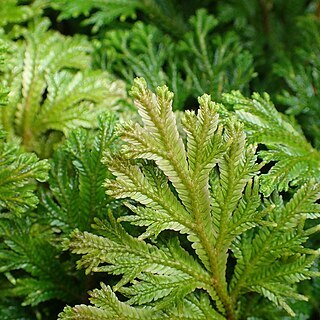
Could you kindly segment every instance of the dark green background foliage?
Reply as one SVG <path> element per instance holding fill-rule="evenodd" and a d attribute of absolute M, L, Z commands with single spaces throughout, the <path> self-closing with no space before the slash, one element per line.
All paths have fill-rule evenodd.
<path fill-rule="evenodd" d="M 283 319 L 320 319 L 319 236 L 320 130 L 320 4 L 318 0 L 185 0 L 0 0 L 0 320 L 83 319 Z M 135 82 L 132 92 L 128 94 L 136 76 L 144 78 Z M 215 103 L 210 103 L 206 92 Z"/>

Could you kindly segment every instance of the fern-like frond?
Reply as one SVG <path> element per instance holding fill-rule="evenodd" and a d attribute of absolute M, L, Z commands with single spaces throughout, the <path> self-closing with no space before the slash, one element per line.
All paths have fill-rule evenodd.
<path fill-rule="evenodd" d="M 37 306 L 47 301 L 58 300 L 70 303 L 77 302 L 86 283 L 82 278 L 81 274 L 75 272 L 73 261 L 65 258 L 61 255 L 61 235 L 66 236 L 76 227 L 82 230 L 91 230 L 90 226 L 93 220 L 93 216 L 105 218 L 108 206 L 120 207 L 115 201 L 111 202 L 105 193 L 102 183 L 110 174 L 101 162 L 104 150 L 108 148 L 116 148 L 114 143 L 115 139 L 114 130 L 115 116 L 105 115 L 100 118 L 99 123 L 100 128 L 95 132 L 83 129 L 74 130 L 65 142 L 55 153 L 51 163 L 48 185 L 41 189 L 39 206 L 36 214 L 29 211 L 27 215 L 6 219 L 0 219 L 0 275 L 6 275 L 5 279 L 1 281 L 1 290 L 3 298 L 10 297 L 23 302 L 23 306 Z M 12 170 L 11 166 L 21 160 L 19 154 L 13 149 L 4 149 L 4 154 L 9 160 L 3 164 L 2 181 L 4 185 L 1 194 L 1 202 L 8 192 L 12 192 L 19 201 L 20 208 L 16 208 L 17 204 L 6 201 L 7 207 L 13 211 L 17 212 L 35 207 L 39 200 L 33 193 L 35 186 L 34 180 L 40 180 L 47 177 L 48 164 L 46 160 L 36 163 L 36 157 L 30 157 L 29 166 L 19 167 L 22 181 L 17 180 L 20 176 Z M 12 180 L 12 185 L 6 182 L 4 174 Z M 21 154 L 26 157 L 30 155 Z"/>
<path fill-rule="evenodd" d="M 310 181 L 298 190 L 288 202 L 284 201 L 276 194 L 270 199 L 261 200 L 259 174 L 262 164 L 257 164 L 256 145 L 248 144 L 242 124 L 234 118 L 219 120 L 218 112 L 223 106 L 213 103 L 207 94 L 199 98 L 199 112 L 186 111 L 181 123 L 187 137 L 183 139 L 177 127 L 172 107 L 173 95 L 166 86 L 158 87 L 156 94 L 149 90 L 144 79 L 136 79 L 131 91 L 143 123 L 122 125 L 118 130 L 123 143 L 120 152 L 107 152 L 104 160 L 114 177 L 106 180 L 107 194 L 119 199 L 127 199 L 126 205 L 133 212 L 120 216 L 117 221 L 110 213 L 109 221 L 97 221 L 96 234 L 75 230 L 66 244 L 74 253 L 82 255 L 78 263 L 78 268 L 85 268 L 87 272 L 105 272 L 123 277 L 113 287 L 113 293 L 119 292 L 124 298 L 125 307 L 151 309 L 163 313 L 163 318 L 178 319 L 237 319 L 242 310 L 242 303 L 247 304 L 253 294 L 257 294 L 268 299 L 292 315 L 289 299 L 306 299 L 295 291 L 295 283 L 319 274 L 311 269 L 318 251 L 303 247 L 309 236 L 318 231 L 318 227 L 305 227 L 305 220 L 319 218 L 319 205 L 320 185 L 314 181 Z M 79 306 L 68 308 L 60 315 L 61 319 L 78 316 L 83 318 L 92 311 L 106 318 L 114 315 L 110 309 L 110 302 L 105 306 L 94 300 L 93 306 Z M 136 237 L 126 223 L 122 226 L 119 222 L 127 222 L 142 228 L 135 231 Z M 126 311 L 117 311 L 119 319 L 128 317 Z M 142 314 L 136 319 L 144 319 Z"/>
<path fill-rule="evenodd" d="M 67 307 L 65 308 L 63 313 L 58 317 L 61 319 L 79 319 L 88 320 L 99 319 L 104 320 L 119 319 L 135 319 L 156 320 L 166 318 L 164 313 L 160 311 L 155 310 L 151 308 L 135 308 L 128 305 L 118 300 L 117 296 L 112 292 L 111 288 L 106 286 L 102 283 L 102 289 L 100 290 L 95 289 L 91 294 L 90 301 L 97 306 L 90 306 L 80 305 L 73 308 Z"/>
<path fill-rule="evenodd" d="M 35 306 L 43 302 L 54 299 L 60 299 L 64 301 L 71 301 L 81 294 L 73 288 L 76 285 L 80 286 L 75 277 L 72 276 L 71 265 L 68 261 L 62 262 L 57 258 L 60 253 L 60 248 L 54 244 L 55 241 L 52 229 L 35 222 L 33 218 L 27 217 L 15 217 L 13 220 L 10 216 L 9 219 L 2 218 L 0 221 L 0 237 L 1 241 L 0 246 L 1 250 L 0 261 L 0 274 L 6 276 L 7 280 L 2 280 L 2 292 L 1 299 L 7 297 L 16 298 L 21 301 L 23 306 L 31 305 Z"/>
<path fill-rule="evenodd" d="M 54 32 L 46 31 L 48 24 L 47 19 L 36 23 L 33 31 L 29 31 L 24 34 L 24 40 L 15 45 L 17 52 L 12 53 L 9 62 L 15 65 L 15 69 L 9 69 L 4 76 L 6 85 L 10 88 L 9 103 L 7 107 L 2 110 L 3 126 L 11 132 L 13 126 L 16 134 L 22 137 L 22 142 L 27 150 L 33 150 L 44 156 L 40 141 L 45 140 L 51 140 L 61 132 L 67 135 L 70 130 L 80 126 L 87 127 L 95 127 L 97 117 L 102 111 L 113 107 L 120 97 L 124 96 L 123 88 L 120 82 L 111 82 L 109 75 L 100 71 L 83 70 L 90 68 L 90 59 L 91 45 L 82 37 L 66 37 Z"/>
<path fill-rule="evenodd" d="M 223 320 L 224 318 L 214 313 L 214 311 L 210 305 L 210 301 L 203 295 L 197 296 L 191 296 L 186 299 L 173 308 L 165 310 L 158 310 L 152 307 L 136 308 L 129 306 L 119 301 L 110 288 L 102 284 L 102 289 L 91 292 L 91 302 L 95 304 L 96 307 L 81 305 L 72 308 L 67 306 L 60 315 L 60 319 L 65 319 L 69 320 L 74 319 L 92 320 L 97 318 L 102 319 L 142 319 L 159 320 L 163 319 L 180 320 L 190 319 L 199 320 Z"/>
<path fill-rule="evenodd" d="M 110 272 L 114 274 L 123 274 L 123 279 L 113 288 L 117 290 L 137 277 L 141 278 L 150 276 L 174 276 L 177 280 L 181 277 L 188 279 L 200 287 L 207 287 L 210 283 L 210 278 L 207 273 L 193 258 L 193 257 L 180 247 L 180 243 L 177 239 L 173 239 L 168 243 L 166 247 L 160 248 L 130 236 L 115 220 L 111 215 L 109 224 L 98 221 L 97 229 L 104 237 L 84 232 L 76 231 L 71 235 L 72 240 L 68 245 L 74 253 L 83 254 L 82 259 L 78 262 L 78 266 L 86 268 L 87 273 L 92 271 L 99 272 Z M 211 292 L 214 299 L 215 296 L 214 288 Z M 169 295 L 171 290 L 163 295 L 165 296 Z M 150 295 L 151 301 L 155 299 Z M 187 267 L 192 265 L 192 269 Z M 95 253 L 91 252 L 94 248 Z"/>
<path fill-rule="evenodd" d="M 152 92 L 148 90 L 144 81 L 136 81 L 136 85 L 131 92 L 135 97 L 139 112 L 144 122 L 145 127 L 137 126 L 128 126 L 123 129 L 123 138 L 128 144 L 124 152 L 131 157 L 142 158 L 155 161 L 168 180 L 175 188 L 184 206 L 175 215 L 179 218 L 171 222 L 183 223 L 185 227 L 191 230 L 202 220 L 200 225 L 205 226 L 210 229 L 210 224 L 206 223 L 210 218 L 210 204 L 208 198 L 208 173 L 224 149 L 222 144 L 218 137 L 213 138 L 216 120 L 214 116 L 210 121 L 210 116 L 213 110 L 209 111 L 208 109 L 213 107 L 208 100 L 208 97 L 204 97 L 201 102 L 203 109 L 198 118 L 200 131 L 210 131 L 212 141 L 209 136 L 207 141 L 206 133 L 201 137 L 203 146 L 208 148 L 207 152 L 217 156 L 212 158 L 202 167 L 196 168 L 194 173 L 188 169 L 187 153 L 177 129 L 175 117 L 171 109 L 173 94 L 165 87 L 159 88 L 156 97 Z M 109 162 L 108 164 L 112 172 L 119 177 L 119 184 L 122 185 L 122 180 L 126 181 L 128 178 L 142 181 L 146 180 L 138 165 L 125 180 L 121 178 L 123 174 Z M 194 245 L 204 263 L 208 268 L 208 257 L 204 254 L 203 243 L 199 240 L 197 235 L 191 231 Z M 165 180 L 163 186 L 157 186 L 164 189 L 164 195 L 172 193 L 167 184 Z M 112 189 L 118 185 L 111 182 L 109 194 L 114 195 Z M 173 194 L 169 197 L 181 207 L 180 203 L 175 198 Z M 209 231 L 211 235 L 211 239 L 215 237 L 213 230 Z M 163 197 L 161 203 L 166 203 L 166 197 Z M 216 144 L 212 145 L 214 138 L 217 139 Z M 197 194 L 200 200 L 194 198 L 194 194 Z M 143 187 L 143 191 L 152 189 Z M 203 127 L 208 126 L 210 128 L 201 128 L 201 121 Z M 134 200 L 147 204 L 138 199 Z M 117 164 L 123 166 L 119 160 Z M 200 118 L 206 117 L 205 121 Z M 200 193 L 193 193 L 197 190 Z M 202 242 L 207 242 L 203 238 Z M 200 154 L 201 150 L 196 152 Z"/>
<path fill-rule="evenodd" d="M 121 88 L 116 89 L 116 85 L 107 79 L 106 75 L 102 75 L 101 72 L 79 72 L 74 75 L 62 70 L 62 72 L 46 76 L 48 94 L 46 100 L 42 105 L 40 111 L 35 120 L 34 127 L 34 131 L 38 134 L 44 133 L 49 130 L 63 131 L 66 135 L 73 129 L 79 127 L 91 127 L 96 121 L 97 115 L 105 110 L 107 105 L 112 106 L 116 100 L 121 96 Z M 106 88 L 110 88 L 110 92 L 106 92 Z"/>
<path fill-rule="evenodd" d="M 204 9 L 198 11 L 189 21 L 190 30 L 177 42 L 159 29 L 159 25 L 155 26 L 145 24 L 140 21 L 135 24 L 131 30 L 114 30 L 107 32 L 99 50 L 101 63 L 108 71 L 121 75 L 130 85 L 133 77 L 144 77 L 154 91 L 159 84 L 167 84 L 169 88 L 175 92 L 174 108 L 178 109 L 183 105 L 188 97 L 196 98 L 206 92 L 216 99 L 220 99 L 222 92 L 237 88 L 247 89 L 249 83 L 254 76 L 252 56 L 248 52 L 243 50 L 238 38 L 233 34 L 228 34 L 224 37 L 217 36 L 215 28 L 219 22 Z"/>
<path fill-rule="evenodd" d="M 129 18 L 130 19 L 137 19 L 138 14 L 143 13 L 146 19 L 153 21 L 154 24 L 174 35 L 179 36 L 185 32 L 186 26 L 179 11 L 175 7 L 174 2 L 167 0 L 162 0 L 161 2 L 154 0 L 147 0 L 143 1 L 135 0 L 128 1 L 124 0 L 92 0 L 89 2 L 83 0 L 70 2 L 66 0 L 50 0 L 49 3 L 53 8 L 60 11 L 59 19 L 61 20 L 83 16 L 88 17 L 82 22 L 86 25 L 93 25 L 92 31 L 97 32 L 100 28 L 104 28 L 108 25 L 115 24 L 120 20 L 122 22 Z"/>
<path fill-rule="evenodd" d="M 189 253 L 181 248 L 178 239 L 174 238 L 164 247 L 159 248 L 130 236 L 110 215 L 110 224 L 104 223 L 98 221 L 97 229 L 104 237 L 77 231 L 73 232 L 69 245 L 73 253 L 84 254 L 78 264 L 79 267 L 85 267 L 88 272 L 108 272 L 116 275 L 123 274 L 123 278 L 120 281 L 114 288 L 115 291 L 120 290 L 121 293 L 129 298 L 129 304 L 141 305 L 147 302 L 158 302 L 159 299 L 166 297 L 169 302 L 160 301 L 160 304 L 165 310 L 174 306 L 170 300 L 174 299 L 178 305 L 182 299 L 196 288 L 205 288 L 209 291 L 211 298 L 218 301 L 214 288 L 210 288 L 210 276 L 194 259 Z M 108 311 L 111 306 L 109 302 L 104 300 L 105 305 L 101 307 L 105 314 L 112 315 Z M 127 283 L 133 281 L 134 286 L 124 287 Z M 134 281 L 136 278 L 141 281 Z M 195 318 L 191 314 L 191 319 Z M 214 314 L 219 315 L 216 311 Z"/>
<path fill-rule="evenodd" d="M 0 302 L 0 315 L 1 319 L 6 320 L 14 319 L 17 320 L 34 320 L 35 316 L 34 312 L 29 308 L 21 308 L 19 301 L 14 301 L 13 299 L 3 298 L 2 298 Z"/>
<path fill-rule="evenodd" d="M 1 128 L 0 133 L 0 210 L 1 214 L 11 213 L 21 213 L 31 209 L 35 208 L 38 203 L 38 198 L 35 193 L 37 182 L 44 182 L 48 177 L 49 164 L 47 160 L 43 160 L 39 161 L 38 157 L 34 154 L 23 152 L 17 143 L 7 142 L 7 134 Z M 0 86 L 0 104 L 2 109 L 8 108 L 8 90 L 1 85 Z M 5 63 L 6 61 L 3 56 L 8 50 L 6 46 L 1 42 L 0 45 L 0 71 L 2 72 L 5 67 Z"/>
<path fill-rule="evenodd" d="M 82 15 L 90 17 L 83 21 L 86 24 L 94 24 L 94 30 L 96 31 L 103 26 L 111 23 L 119 17 L 121 17 L 121 19 L 125 19 L 129 17 L 136 17 L 136 10 L 142 7 L 143 5 L 142 1 L 135 0 L 128 2 L 124 0 L 109 0 L 105 1 L 95 0 L 89 2 L 81 0 L 80 1 L 72 2 L 63 0 L 56 1 L 50 1 L 53 8 L 61 11 L 59 18 L 61 20 L 67 19 L 71 17 L 76 18 Z M 92 13 L 93 9 L 96 12 Z"/>
<path fill-rule="evenodd" d="M 29 4 L 21 4 L 21 2 L 17 0 L 0 0 L 0 17 L 1 15 L 0 27 L 4 27 L 8 25 L 13 23 L 17 24 L 25 22 L 31 19 L 40 15 L 46 5 L 46 1 L 40 0 L 36 0 Z"/>
<path fill-rule="evenodd" d="M 130 30 L 112 30 L 106 33 L 99 49 L 101 53 L 99 58 L 102 64 L 105 64 L 106 69 L 112 73 L 118 74 L 121 78 L 125 79 L 130 87 L 133 78 L 138 76 L 146 79 L 151 88 L 155 90 L 158 85 L 165 83 L 176 92 L 174 107 L 177 108 L 181 107 L 187 97 L 187 91 L 184 87 L 188 85 L 188 81 L 183 81 L 179 68 L 179 60 L 177 46 L 171 38 L 156 27 L 137 21 Z"/>
<path fill-rule="evenodd" d="M 320 145 L 320 132 L 319 127 L 320 121 L 318 109 L 318 95 L 320 88 L 319 60 L 320 54 L 320 36 L 319 38 L 320 25 L 318 19 L 314 16 L 299 18 L 297 25 L 300 36 L 297 40 L 297 47 L 291 56 L 283 57 L 278 64 L 275 65 L 275 72 L 287 83 L 287 88 L 283 90 L 278 97 L 279 102 L 289 107 L 286 111 L 288 114 L 296 116 L 307 135 L 318 149 Z"/>
<path fill-rule="evenodd" d="M 0 139 L 0 213 L 13 212 L 21 213 L 31 208 L 35 208 L 38 202 L 38 199 L 34 192 L 36 185 L 36 181 L 44 182 L 48 176 L 49 165 L 47 160 L 39 160 L 35 154 L 28 153 L 24 153 L 20 150 L 19 146 L 13 143 L 6 142 L 5 134 L 1 132 L 2 136 Z"/>
<path fill-rule="evenodd" d="M 269 220 L 275 224 L 272 226 L 261 226 L 257 233 L 248 233 L 243 235 L 236 248 L 235 254 L 238 259 L 233 278 L 231 282 L 231 287 L 235 297 L 242 292 L 251 291 L 255 291 L 260 293 L 286 310 L 292 315 L 295 315 L 285 301 L 287 296 L 296 299 L 307 299 L 298 294 L 292 289 L 291 285 L 305 279 L 319 275 L 319 272 L 309 271 L 314 261 L 314 257 L 319 252 L 310 250 L 304 248 L 303 244 L 311 233 L 318 231 L 318 227 L 309 229 L 304 229 L 304 225 L 307 218 L 314 214 L 319 217 L 319 204 L 314 203 L 319 200 L 320 194 L 320 184 L 311 181 L 302 186 L 287 203 L 284 203 L 281 197 L 275 196 L 273 201 L 266 205 L 271 206 L 269 210 Z"/>
<path fill-rule="evenodd" d="M 213 35 L 213 31 L 218 24 L 218 20 L 213 16 L 208 14 L 205 9 L 200 9 L 190 20 L 192 31 L 188 32 L 180 43 L 179 48 L 184 69 L 190 82 L 189 91 L 193 91 L 196 96 L 200 95 L 204 92 L 210 93 L 215 99 L 219 99 L 222 92 L 229 91 L 236 88 L 246 89 L 246 86 L 255 75 L 253 71 L 253 64 L 252 57 L 249 52 L 245 51 L 240 44 L 235 34 L 229 33 L 222 37 L 217 35 Z"/>
<path fill-rule="evenodd" d="M 253 94 L 252 99 L 243 97 L 239 92 L 224 95 L 224 101 L 233 107 L 237 115 L 245 125 L 250 141 L 263 144 L 269 149 L 261 151 L 258 154 L 267 162 L 277 161 L 267 174 L 262 175 L 261 182 L 262 190 L 265 195 L 270 195 L 276 186 L 279 191 L 288 190 L 289 186 L 300 184 L 311 178 L 319 179 L 319 171 L 320 155 L 318 151 L 311 146 L 302 133 L 299 127 L 287 117 L 279 113 L 274 106 L 267 94 L 261 96 L 257 93 Z"/>
<path fill-rule="evenodd" d="M 106 195 L 102 184 L 109 175 L 107 168 L 100 162 L 106 149 L 116 149 L 115 142 L 114 126 L 116 120 L 115 116 L 110 114 L 99 117 L 99 128 L 94 134 L 88 130 L 82 129 L 73 130 L 68 138 L 65 142 L 54 154 L 52 161 L 52 167 L 49 177 L 49 181 L 50 191 L 42 189 L 41 196 L 41 206 L 50 223 L 61 229 L 66 233 L 71 232 L 75 227 L 83 230 L 89 229 L 94 217 L 101 217 L 105 216 L 108 205 L 112 204 L 110 200 Z"/>

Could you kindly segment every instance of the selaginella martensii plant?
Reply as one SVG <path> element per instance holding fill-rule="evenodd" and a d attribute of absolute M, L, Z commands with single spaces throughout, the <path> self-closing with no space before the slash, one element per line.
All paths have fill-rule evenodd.
<path fill-rule="evenodd" d="M 85 268 L 87 272 L 105 272 L 122 277 L 112 287 L 103 283 L 100 288 L 90 292 L 91 305 L 78 305 L 74 307 L 66 307 L 59 317 L 64 320 L 79 319 L 227 319 L 247 319 L 253 316 L 259 319 L 273 319 L 277 311 L 282 309 L 292 316 L 296 315 L 291 306 L 294 300 L 307 300 L 296 289 L 296 283 L 320 274 L 312 268 L 318 252 L 304 246 L 310 235 L 319 230 L 319 226 L 305 227 L 306 220 L 319 217 L 320 184 L 311 180 L 306 182 L 285 200 L 275 190 L 269 198 L 260 195 L 259 172 L 264 163 L 257 162 L 255 146 L 248 143 L 241 123 L 233 117 L 220 121 L 217 111 L 221 106 L 212 102 L 207 94 L 199 98 L 199 112 L 186 111 L 182 120 L 185 135 L 179 134 L 176 118 L 171 108 L 173 96 L 166 86 L 158 88 L 156 94 L 151 92 L 143 79 L 136 79 L 131 91 L 144 125 L 130 123 L 121 127 L 119 133 L 123 141 L 123 147 L 119 153 L 106 155 L 105 162 L 115 177 L 105 182 L 107 193 L 118 199 L 125 198 L 131 213 L 116 220 L 111 212 L 109 221 L 96 220 L 96 234 L 75 230 L 66 244 L 72 252 L 83 255 L 78 263 L 78 268 Z M 128 222 L 140 230 L 138 235 L 128 228 Z"/>

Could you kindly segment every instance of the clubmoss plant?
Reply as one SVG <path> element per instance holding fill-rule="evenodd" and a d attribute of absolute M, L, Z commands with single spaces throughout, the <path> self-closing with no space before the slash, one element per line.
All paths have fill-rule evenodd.
<path fill-rule="evenodd" d="M 120 153 L 106 155 L 105 162 L 115 177 L 105 182 L 107 193 L 113 197 L 127 199 L 127 205 L 133 213 L 116 219 L 109 213 L 109 221 L 96 220 L 97 234 L 75 230 L 67 244 L 71 251 L 82 256 L 77 266 L 91 272 L 105 272 L 123 277 L 112 287 L 104 283 L 90 293 L 92 306 L 81 305 L 66 308 L 59 318 L 64 320 L 77 319 L 239 319 L 255 315 L 252 300 L 264 305 L 270 303 L 294 316 L 294 311 L 291 307 L 292 300 L 308 299 L 296 291 L 296 283 L 320 274 L 312 268 L 318 252 L 303 246 L 309 236 L 319 230 L 318 226 L 309 228 L 305 226 L 307 220 L 319 217 L 320 184 L 311 179 L 305 183 L 288 199 L 284 200 L 277 191 L 268 198 L 262 197 L 259 182 L 259 172 L 264 163 L 257 163 L 256 146 L 248 143 L 242 124 L 233 117 L 220 122 L 217 110 L 222 107 L 214 103 L 207 94 L 199 98 L 199 109 L 197 113 L 190 111 L 185 112 L 182 124 L 187 136 L 186 142 L 179 135 L 172 107 L 173 95 L 166 86 L 159 87 L 155 94 L 148 89 L 145 80 L 137 78 L 131 92 L 144 125 L 130 123 L 122 127 L 119 132 L 124 144 Z M 122 225 L 123 221 L 142 228 L 138 236 L 130 235 Z"/>

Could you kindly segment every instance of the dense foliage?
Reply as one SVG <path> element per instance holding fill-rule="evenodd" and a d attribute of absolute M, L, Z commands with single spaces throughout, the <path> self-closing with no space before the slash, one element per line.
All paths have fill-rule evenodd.
<path fill-rule="evenodd" d="M 320 6 L 317 0 L 225 0 L 186 1 L 170 0 L 0 0 L 0 320 L 84 319 L 216 319 L 221 320 L 320 319 L 319 225 L 320 211 L 320 114 L 319 110 Z"/>

